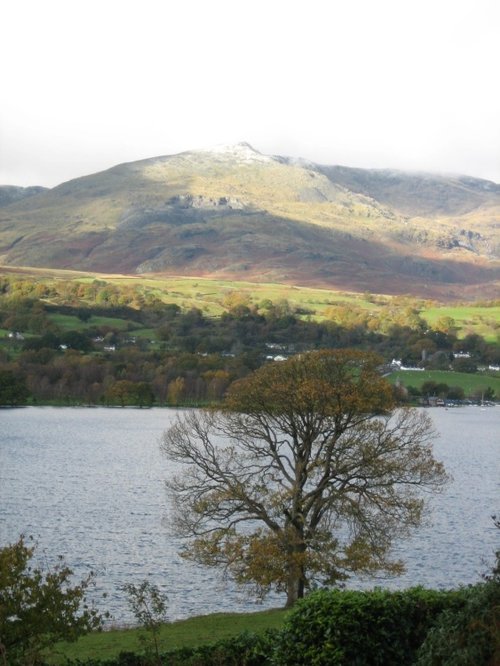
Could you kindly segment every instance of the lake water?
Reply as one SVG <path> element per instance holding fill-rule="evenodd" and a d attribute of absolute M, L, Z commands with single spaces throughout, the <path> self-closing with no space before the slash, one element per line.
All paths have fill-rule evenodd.
<path fill-rule="evenodd" d="M 102 610 L 110 610 L 116 623 L 133 622 L 119 586 L 147 579 L 159 585 L 168 596 L 170 619 L 223 611 L 245 611 L 282 605 L 284 597 L 274 595 L 260 607 L 242 592 L 222 580 L 218 571 L 197 566 L 178 557 L 180 543 L 171 533 L 163 482 L 171 470 L 159 450 L 160 437 L 179 411 L 171 409 L 40 408 L 0 409 L 0 545 L 12 542 L 22 533 L 36 537 L 39 557 L 49 566 L 61 555 L 80 579 L 91 570 L 97 574 L 95 595 Z M 444 493 L 430 497 L 430 524 L 418 529 L 411 539 L 399 543 L 394 551 L 406 561 L 407 573 L 395 580 L 378 579 L 375 584 L 396 588 L 419 584 L 431 587 L 451 587 L 478 581 L 480 574 L 491 566 L 500 535 L 491 522 L 491 514 L 500 515 L 500 407 L 428 410 L 440 435 L 435 444 L 435 454 L 454 478 Z M 351 587 L 367 586 L 365 581 L 353 581 Z M 108 597 L 101 601 L 103 591 Z"/>

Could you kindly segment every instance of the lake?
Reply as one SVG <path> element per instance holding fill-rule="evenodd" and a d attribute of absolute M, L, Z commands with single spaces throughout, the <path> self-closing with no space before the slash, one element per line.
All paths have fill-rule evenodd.
<path fill-rule="evenodd" d="M 147 410 L 131 409 L 30 407 L 0 410 L 0 545 L 12 542 L 22 533 L 36 537 L 40 561 L 51 566 L 61 554 L 80 579 L 91 570 L 96 573 L 95 597 L 102 609 L 110 610 L 115 622 L 122 624 L 134 621 L 119 587 L 127 582 L 139 583 L 146 578 L 159 585 L 168 596 L 170 619 L 223 611 L 246 611 L 282 605 L 285 597 L 275 595 L 260 606 L 239 589 L 222 580 L 219 572 L 184 561 L 178 554 L 180 543 L 171 533 L 163 481 L 171 471 L 159 450 L 160 437 L 180 410 L 155 408 Z M 454 479 L 442 494 L 430 497 L 430 523 L 416 530 L 412 538 L 398 543 L 394 551 L 406 561 L 408 571 L 398 579 L 350 582 L 349 587 L 383 585 L 394 589 L 419 584 L 430 587 L 451 587 L 478 581 L 481 574 L 491 567 L 500 536 L 491 519 L 492 514 L 500 515 L 500 407 L 468 407 L 445 410 L 437 408 L 428 410 L 440 435 L 433 450 Z"/>

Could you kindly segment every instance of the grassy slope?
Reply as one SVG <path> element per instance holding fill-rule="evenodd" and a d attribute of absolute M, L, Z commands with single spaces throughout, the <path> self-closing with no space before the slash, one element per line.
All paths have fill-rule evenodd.
<path fill-rule="evenodd" d="M 374 314 L 380 314 L 387 306 L 394 302 L 390 296 L 378 296 L 371 301 L 363 294 L 280 284 L 207 279 L 203 278 L 148 278 L 106 277 L 107 281 L 118 284 L 141 284 L 145 290 L 166 303 L 175 303 L 185 310 L 195 306 L 209 316 L 218 316 L 225 310 L 224 299 L 229 293 L 236 292 L 249 298 L 251 304 L 257 305 L 267 298 L 275 303 L 285 299 L 293 306 L 310 312 L 313 319 L 320 321 L 327 318 L 327 310 L 332 306 L 351 305 Z M 463 337 L 469 333 L 476 333 L 484 337 L 487 342 L 497 342 L 500 329 L 500 306 L 492 307 L 472 305 L 449 306 L 445 304 L 426 307 L 424 302 L 420 301 L 423 307 L 421 315 L 432 327 L 441 317 L 450 316 L 455 320 L 458 330 L 458 337 Z M 87 325 L 98 325 L 98 318 L 93 317 Z M 110 319 L 109 324 L 114 325 Z M 80 328 L 81 324 L 74 327 Z"/>
<path fill-rule="evenodd" d="M 482 336 L 489 342 L 494 342 L 498 341 L 500 333 L 500 306 L 486 308 L 472 305 L 466 305 L 450 306 L 442 305 L 437 307 L 425 308 L 422 313 L 422 317 L 432 326 L 442 317 L 450 317 L 454 319 L 461 333 L 459 337 L 463 337 L 469 333 L 476 333 Z"/>
<path fill-rule="evenodd" d="M 458 326 L 458 337 L 463 337 L 468 333 L 479 333 L 489 342 L 497 342 L 500 328 L 500 306 L 481 306 L 476 303 L 456 305 L 438 304 L 416 299 L 378 295 L 374 298 L 360 293 L 274 283 L 257 283 L 245 281 L 213 279 L 197 277 L 179 277 L 108 275 L 60 270 L 4 267 L 0 266 L 0 274 L 10 275 L 23 279 L 31 279 L 48 283 L 71 280 L 81 283 L 89 283 L 96 279 L 103 280 L 112 284 L 137 286 L 166 303 L 175 303 L 185 310 L 195 306 L 210 316 L 218 316 L 225 310 L 224 299 L 233 292 L 244 295 L 252 304 L 257 305 L 267 298 L 275 303 L 285 298 L 292 306 L 310 311 L 312 318 L 319 321 L 327 317 L 327 311 L 331 306 L 350 305 L 380 315 L 388 307 L 416 306 L 421 309 L 421 316 L 432 326 L 440 317 L 451 316 Z M 93 316 L 85 325 L 75 317 L 58 317 L 63 327 L 82 330 L 90 326 L 105 323 L 120 329 L 124 326 L 124 321 L 111 319 L 105 321 Z"/>
<path fill-rule="evenodd" d="M 49 270 L 26 267 L 21 269 L 0 265 L 0 273 L 22 279 L 31 279 L 44 282 L 72 280 L 83 284 L 92 282 L 97 279 L 121 286 L 125 285 L 136 286 L 167 303 L 174 303 L 185 309 L 197 306 L 208 315 L 217 316 L 225 310 L 223 302 L 225 297 L 232 292 L 237 292 L 249 297 L 252 304 L 259 304 L 262 300 L 269 299 L 276 303 L 283 299 L 288 300 L 291 305 L 315 310 L 316 318 L 321 318 L 327 308 L 335 304 L 352 304 L 377 309 L 389 301 L 389 297 L 377 296 L 378 305 L 365 301 L 363 295 L 353 292 L 275 283 L 257 283 L 248 281 L 216 279 L 197 277 L 179 277 L 112 275 L 69 271 L 53 269 Z"/>
<path fill-rule="evenodd" d="M 181 647 L 199 645 L 230 637 L 244 631 L 258 632 L 281 627 L 285 617 L 285 610 L 277 609 L 254 613 L 241 614 L 231 613 L 224 613 L 195 617 L 162 625 L 160 637 L 160 650 L 166 650 Z M 82 660 L 92 658 L 104 659 L 114 657 L 122 651 L 141 652 L 144 648 L 138 636 L 147 634 L 143 629 L 125 629 L 92 633 L 79 639 L 76 643 L 62 643 L 56 646 L 54 653 L 49 663 L 63 664 L 66 658 Z"/>

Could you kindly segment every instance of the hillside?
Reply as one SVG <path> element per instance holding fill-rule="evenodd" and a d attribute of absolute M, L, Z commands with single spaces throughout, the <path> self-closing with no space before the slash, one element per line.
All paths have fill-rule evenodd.
<path fill-rule="evenodd" d="M 26 198 L 43 192 L 48 189 L 40 186 L 24 187 L 16 186 L 0 185 L 0 208 L 22 200 Z"/>
<path fill-rule="evenodd" d="M 2 206 L 0 195 L 0 263 L 15 266 L 31 266 L 117 273 L 150 273 L 219 277 L 307 284 L 360 291 L 404 293 L 445 298 L 488 297 L 497 294 L 500 275 L 499 246 L 500 186 L 488 181 L 458 176 L 440 176 L 317 165 L 303 160 L 263 155 L 244 143 L 208 151 L 195 151 L 119 165 L 109 170 L 70 181 Z"/>

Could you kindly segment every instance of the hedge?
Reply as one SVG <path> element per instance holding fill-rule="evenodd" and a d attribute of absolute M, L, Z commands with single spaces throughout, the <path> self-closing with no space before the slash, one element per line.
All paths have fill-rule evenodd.
<path fill-rule="evenodd" d="M 311 666 L 405 666 L 414 663 L 418 649 L 436 618 L 445 610 L 458 611 L 465 603 L 465 591 L 441 591 L 414 588 L 396 592 L 378 589 L 373 591 L 318 591 L 299 601 L 292 611 L 278 637 L 273 664 L 280 666 L 306 665 Z"/>

